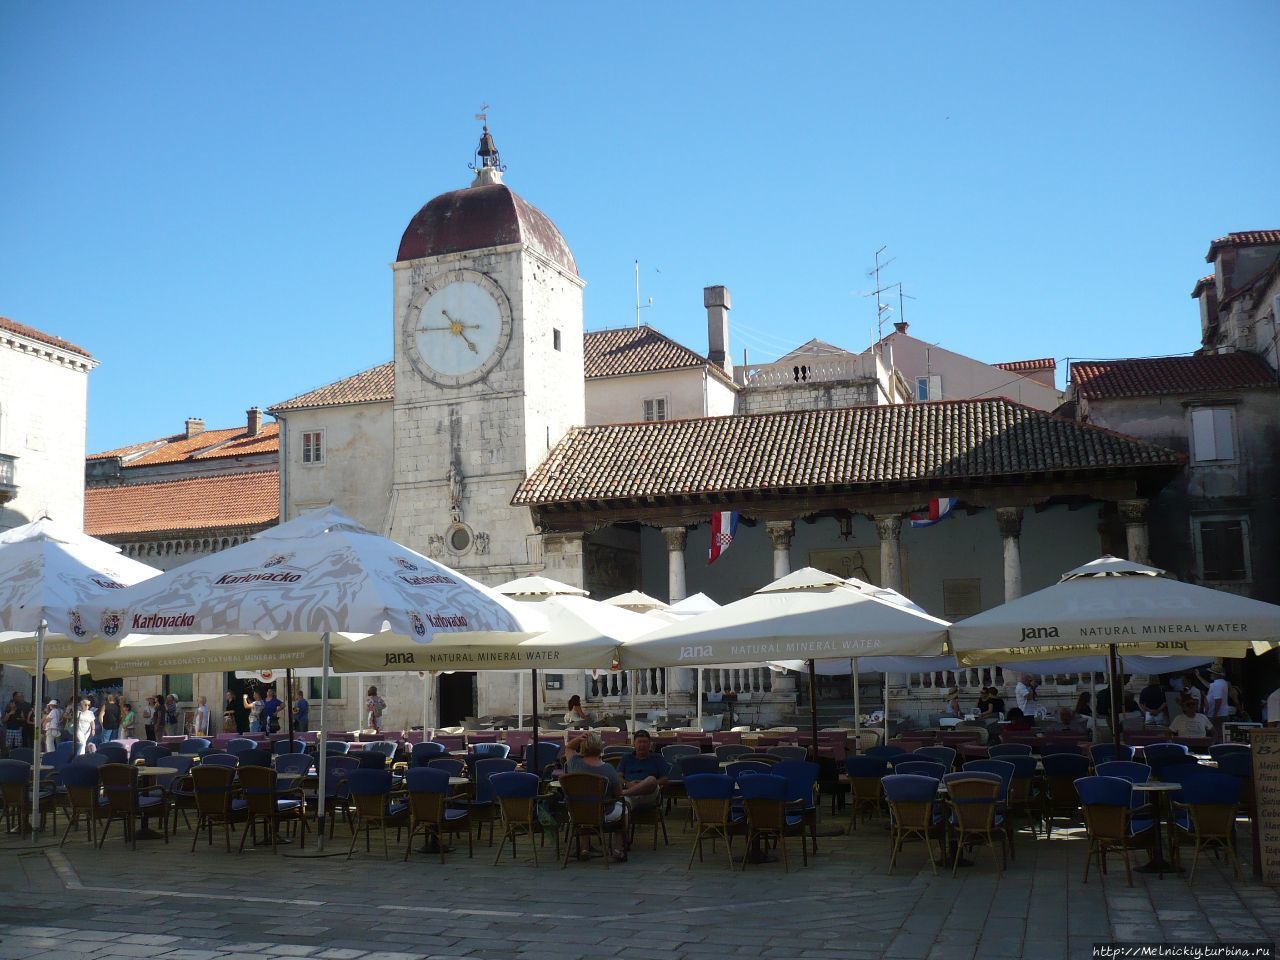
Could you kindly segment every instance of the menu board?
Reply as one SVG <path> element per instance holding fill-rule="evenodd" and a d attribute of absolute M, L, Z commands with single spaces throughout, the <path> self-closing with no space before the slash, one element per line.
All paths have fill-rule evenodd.
<path fill-rule="evenodd" d="M 1256 824 L 1263 882 L 1270 884 L 1280 884 L 1280 728 L 1265 728 L 1250 731 L 1252 748 L 1254 792 L 1257 812 Z"/>

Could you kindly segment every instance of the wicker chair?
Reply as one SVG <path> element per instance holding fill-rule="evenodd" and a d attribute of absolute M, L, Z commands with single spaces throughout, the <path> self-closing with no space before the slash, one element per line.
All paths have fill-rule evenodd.
<path fill-rule="evenodd" d="M 446 848 L 443 836 L 465 833 L 468 843 L 468 857 L 474 856 L 474 844 L 469 810 L 447 808 L 450 787 L 448 770 L 427 767 L 411 767 L 406 773 L 407 798 L 410 829 L 404 859 L 408 859 L 416 834 L 422 833 L 425 841 L 436 843 L 442 864 L 445 860 Z"/>
<path fill-rule="evenodd" d="M 732 850 L 733 837 L 745 834 L 745 820 L 741 813 L 735 814 L 733 805 L 734 783 L 728 775 L 716 773 L 703 773 L 688 776 L 685 780 L 685 787 L 692 810 L 696 829 L 687 869 L 691 869 L 695 853 L 701 863 L 703 859 L 703 840 L 709 837 L 714 843 L 717 838 L 724 838 L 730 870 L 734 865 Z"/>
<path fill-rule="evenodd" d="M 233 809 L 233 787 L 236 771 L 232 768 L 215 764 L 203 764 L 190 770 L 190 778 L 197 819 L 194 831 L 191 850 L 195 851 L 202 827 L 208 830 L 208 845 L 212 845 L 215 824 L 223 825 L 226 852 L 231 853 L 231 822 L 241 822 L 246 815 L 243 809 Z"/>
<path fill-rule="evenodd" d="M 890 810 L 891 850 L 888 872 L 891 874 L 903 845 L 908 839 L 922 839 L 925 843 L 933 873 L 937 874 L 937 861 L 934 856 L 932 841 L 944 837 L 946 824 L 937 809 L 938 781 L 932 777 L 904 774 L 895 774 L 883 777 L 881 784 Z"/>
<path fill-rule="evenodd" d="M 999 872 L 1003 876 L 1008 853 L 1009 839 L 1004 827 L 1005 816 L 996 811 L 1003 788 L 1000 774 L 966 771 L 961 773 L 947 775 L 944 780 L 952 809 L 951 828 L 954 832 L 953 877 L 958 869 L 962 850 L 967 844 L 971 847 L 981 842 L 994 849 L 998 837 L 1001 853 Z"/>
<path fill-rule="evenodd" d="M 300 846 L 305 847 L 307 820 L 304 793 L 299 787 L 278 789 L 276 770 L 267 767 L 250 766 L 238 768 L 242 794 L 241 798 L 232 802 L 232 812 L 245 814 L 246 822 L 238 850 L 243 851 L 245 842 L 249 834 L 260 821 L 270 832 L 272 852 L 277 852 L 278 833 L 281 820 L 291 820 L 301 825 Z"/>
<path fill-rule="evenodd" d="M 513 858 L 517 856 L 516 841 L 518 836 L 525 836 L 529 838 L 534 864 L 538 866 L 537 845 L 534 840 L 535 835 L 540 835 L 543 843 L 547 832 L 551 832 L 555 838 L 557 861 L 559 857 L 559 830 L 544 830 L 537 813 L 537 804 L 540 784 L 540 779 L 536 774 L 519 771 L 508 771 L 494 774 L 489 778 L 494 795 L 498 801 L 503 833 L 494 862 L 495 866 L 499 861 L 509 838 L 511 842 Z"/>
<path fill-rule="evenodd" d="M 626 829 L 625 816 L 607 823 L 605 812 L 612 802 L 608 797 L 609 779 L 589 773 L 578 773 L 561 775 L 560 784 L 565 798 L 569 819 L 569 833 L 561 869 L 567 867 L 569 858 L 582 842 L 596 836 L 606 849 L 603 859 L 607 869 L 610 858 L 607 852 L 609 835 Z"/>

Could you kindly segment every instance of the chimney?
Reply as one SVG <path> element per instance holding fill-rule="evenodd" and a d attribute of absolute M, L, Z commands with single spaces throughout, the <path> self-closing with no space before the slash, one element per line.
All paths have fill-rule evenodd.
<path fill-rule="evenodd" d="M 256 436 L 261 431 L 262 425 L 262 410 L 256 406 L 247 410 L 247 434 L 250 436 Z"/>
<path fill-rule="evenodd" d="M 733 372 L 732 363 L 728 352 L 729 346 L 728 314 L 731 309 L 731 301 L 729 291 L 722 285 L 704 287 L 704 305 L 707 309 L 708 327 L 708 359 L 732 378 Z"/>
<path fill-rule="evenodd" d="M 187 438 L 194 437 L 204 432 L 205 428 L 205 423 L 203 419 L 199 418 L 188 418 L 185 423 L 185 434 Z"/>
<path fill-rule="evenodd" d="M 906 321 L 900 321 L 894 323 L 895 331 L 900 334 L 906 335 L 909 325 Z"/>

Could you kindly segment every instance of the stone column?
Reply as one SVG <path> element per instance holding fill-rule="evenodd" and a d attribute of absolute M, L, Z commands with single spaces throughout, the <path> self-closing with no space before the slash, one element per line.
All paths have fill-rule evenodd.
<path fill-rule="evenodd" d="M 1022 595 L 1022 573 L 1020 547 L 1020 537 L 1023 515 L 1022 507 L 1000 507 L 995 510 L 996 519 L 1003 546 L 1004 597 L 1006 602 L 1016 599 Z"/>
<path fill-rule="evenodd" d="M 901 592 L 903 586 L 900 553 L 900 536 L 902 516 L 898 514 L 876 514 L 874 519 L 880 541 L 881 553 L 881 586 Z"/>
<path fill-rule="evenodd" d="M 1149 532 L 1147 522 L 1148 499 L 1143 498 L 1120 501 L 1118 505 L 1120 515 L 1125 525 L 1128 559 L 1137 563 L 1150 564 Z"/>
<path fill-rule="evenodd" d="M 766 527 L 768 535 L 773 547 L 773 576 L 775 580 L 785 576 L 791 572 L 790 553 L 790 546 L 794 531 L 794 523 L 790 521 L 766 521 Z"/>
<path fill-rule="evenodd" d="M 685 598 L 686 594 L 685 561 L 685 551 L 687 539 L 687 528 L 682 527 L 663 527 L 662 532 L 666 541 L 668 553 L 669 577 L 669 603 L 674 603 Z"/>

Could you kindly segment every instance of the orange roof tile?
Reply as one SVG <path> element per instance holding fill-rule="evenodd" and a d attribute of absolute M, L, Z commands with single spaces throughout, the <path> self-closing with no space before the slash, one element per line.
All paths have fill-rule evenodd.
<path fill-rule="evenodd" d="M 588 332 L 584 334 L 584 372 L 587 379 L 696 367 L 709 364 L 709 360 L 647 325 L 641 326 Z"/>
<path fill-rule="evenodd" d="M 1206 262 L 1212 262 L 1219 248 L 1230 246 L 1234 247 L 1268 245 L 1280 245 L 1280 230 L 1260 230 L 1258 231 L 1243 231 L 1233 232 L 1212 241 L 1206 256 Z"/>
<path fill-rule="evenodd" d="M 1179 357 L 1083 361 L 1071 364 L 1071 379 L 1079 396 L 1089 399 L 1106 399 L 1276 386 L 1276 375 L 1259 356 L 1243 351 L 1222 354 Z"/>
<path fill-rule="evenodd" d="M 14 334 L 38 341 L 68 352 L 75 353 L 93 360 L 92 355 L 84 349 L 58 337 L 45 333 L 27 325 L 0 316 L 0 328 Z"/>
<path fill-rule="evenodd" d="M 392 400 L 394 396 L 394 361 L 389 361 L 382 364 L 272 406 L 268 412 L 317 407 Z"/>
<path fill-rule="evenodd" d="M 235 527 L 264 526 L 275 523 L 279 516 L 279 473 L 273 469 L 247 473 L 86 488 L 85 529 L 90 535 L 100 537 L 171 534 Z"/>
<path fill-rule="evenodd" d="M 88 461 L 120 456 L 124 468 L 129 468 L 187 461 L 207 461 L 213 459 L 279 452 L 279 423 L 264 423 L 256 435 L 249 435 L 245 427 L 205 430 L 191 437 L 181 434 L 156 440 L 140 442 L 116 449 L 88 455 Z"/>
<path fill-rule="evenodd" d="M 1028 372 L 1046 370 L 1056 370 L 1056 360 L 1052 358 L 1040 358 L 1040 359 L 995 363 L 994 366 L 1009 372 Z"/>

